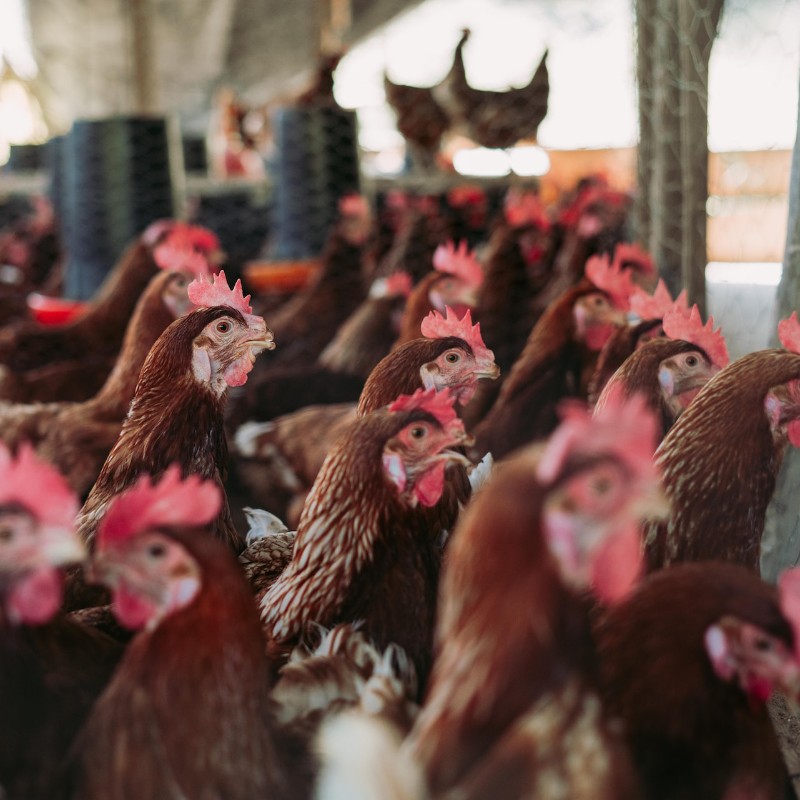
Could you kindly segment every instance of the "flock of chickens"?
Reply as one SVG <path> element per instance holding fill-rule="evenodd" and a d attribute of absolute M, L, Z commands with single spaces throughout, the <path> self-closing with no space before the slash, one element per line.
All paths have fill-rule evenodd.
<path fill-rule="evenodd" d="M 800 444 L 800 325 L 795 315 L 778 326 L 783 348 L 754 352 L 730 364 L 724 337 L 680 296 L 673 300 L 645 251 L 625 241 L 630 198 L 591 178 L 547 209 L 533 192 L 511 188 L 486 241 L 477 241 L 475 221 L 489 213 L 481 190 L 464 186 L 443 199 L 393 194 L 376 216 L 362 197 L 346 197 L 313 282 L 286 302 L 250 297 L 218 271 L 221 255 L 213 232 L 173 220 L 153 224 L 128 248 L 82 317 L 60 327 L 28 320 L 19 301 L 45 239 L 17 229 L 0 236 L 0 252 L 21 277 L 0 292 L 0 394 L 0 798 L 192 798 L 444 799 L 707 798 L 768 800 L 795 796 L 766 702 L 778 694 L 791 704 L 800 698 L 800 569 L 787 570 L 774 588 L 757 575 L 760 538 L 783 450 Z"/>

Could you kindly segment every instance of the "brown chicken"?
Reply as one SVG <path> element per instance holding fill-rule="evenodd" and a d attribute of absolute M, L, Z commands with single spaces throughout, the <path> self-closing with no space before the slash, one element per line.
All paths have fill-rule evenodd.
<path fill-rule="evenodd" d="M 0 439 L 15 449 L 23 442 L 31 443 L 42 458 L 57 466 L 75 491 L 84 497 L 94 483 L 111 449 L 116 442 L 136 386 L 141 368 L 152 345 L 171 322 L 192 308 L 187 295 L 189 277 L 182 273 L 162 272 L 155 276 L 139 300 L 130 322 L 116 366 L 96 396 L 82 403 L 57 403 L 0 407 Z"/>
<path fill-rule="evenodd" d="M 165 798 L 169 797 L 284 798 L 289 796 L 288 776 L 284 774 L 270 717 L 269 670 L 258 617 L 248 586 L 231 552 L 209 533 L 224 501 L 218 487 L 193 475 L 182 481 L 179 467 L 173 466 L 155 486 L 146 475 L 113 499 L 98 530 L 91 573 L 112 589 L 114 612 L 125 626 L 141 630 L 131 642 L 109 686 L 97 702 L 77 742 L 70 778 L 71 797 L 110 800 L 135 797 Z"/>
<path fill-rule="evenodd" d="M 117 441 L 107 459 L 79 515 L 78 530 L 84 541 L 91 542 L 111 500 L 144 473 L 160 476 L 171 464 L 178 464 L 184 474 L 197 474 L 222 486 L 227 465 L 227 449 L 222 416 L 229 386 L 243 385 L 258 353 L 275 347 L 272 334 L 261 317 L 254 316 L 238 281 L 233 290 L 228 288 L 224 272 L 220 272 L 211 283 L 198 279 L 189 286 L 189 298 L 199 308 L 172 323 L 153 345 L 142 368 L 131 407 Z M 219 514 L 210 526 L 214 533 L 238 553 L 244 545 L 231 520 L 225 492 Z"/>
<path fill-rule="evenodd" d="M 425 336 L 407 343 L 383 358 L 368 378 L 358 403 L 310 407 L 267 423 L 246 425 L 238 430 L 235 439 L 239 453 L 252 460 L 241 465 L 240 474 L 248 481 L 258 481 L 262 491 L 254 492 L 269 509 L 294 525 L 326 455 L 346 427 L 356 418 L 386 405 L 401 394 L 409 394 L 421 387 L 452 390 L 461 404 L 467 403 L 474 394 L 481 378 L 496 378 L 498 373 L 493 354 L 484 344 L 478 324 L 473 327 L 467 315 L 460 321 L 449 309 L 446 318 L 433 311 L 423 323 Z M 440 524 L 440 529 L 448 529 L 456 517 L 458 501 L 466 502 L 469 492 L 465 483 L 466 476 L 455 469 L 453 479 L 458 488 Z M 282 505 L 292 496 L 288 509 Z"/>
<path fill-rule="evenodd" d="M 30 322 L 9 327 L 0 332 L 0 362 L 14 371 L 23 371 L 57 361 L 83 358 L 89 353 L 92 357 L 115 356 L 119 351 L 127 324 L 139 297 L 159 267 L 175 270 L 187 270 L 196 274 L 210 274 L 219 251 L 219 244 L 215 235 L 206 229 L 174 222 L 154 223 L 127 249 L 102 286 L 86 312 L 74 322 L 61 326 L 49 327 Z"/>
<path fill-rule="evenodd" d="M 672 503 L 672 511 L 667 519 L 646 525 L 648 558 L 651 569 L 686 561 L 716 560 L 737 562 L 758 571 L 760 545 L 766 509 L 773 492 L 787 437 L 794 443 L 800 443 L 795 431 L 800 414 L 800 400 L 793 389 L 794 381 L 800 377 L 800 355 L 792 351 L 764 350 L 746 355 L 729 365 L 708 382 L 671 429 L 656 453 L 656 459 L 663 473 L 665 489 Z"/>
<path fill-rule="evenodd" d="M 455 51 L 453 64 L 444 79 L 434 88 L 433 95 L 450 115 L 454 123 L 460 124 L 468 137 L 483 147 L 492 148 L 509 148 L 522 139 L 535 139 L 538 129 L 548 110 L 549 78 L 546 62 L 548 52 L 544 53 L 529 83 L 525 86 L 504 91 L 475 90 L 467 81 L 463 58 L 463 48 L 470 36 L 470 31 L 465 29 Z"/>
<path fill-rule="evenodd" d="M 518 447 L 549 435 L 557 424 L 556 404 L 564 397 L 586 398 L 589 380 L 596 364 L 597 355 L 615 328 L 624 324 L 632 285 L 629 273 L 615 268 L 606 261 L 587 265 L 587 275 L 593 282 L 586 281 L 566 291 L 540 318 L 531 332 L 524 349 L 502 386 L 497 400 L 475 431 L 476 445 L 473 453 L 477 461 L 489 451 L 495 459 L 502 458 Z"/>
<path fill-rule="evenodd" d="M 468 308 L 474 308 L 477 302 L 477 293 L 483 282 L 483 270 L 474 255 L 468 249 L 464 240 L 456 248 L 452 242 L 439 246 L 433 254 L 434 271 L 428 273 L 414 288 L 410 294 L 400 326 L 400 332 L 394 344 L 394 349 L 421 336 L 420 328 L 423 321 L 433 309 L 442 312 L 449 306 L 461 314 Z"/>
<path fill-rule="evenodd" d="M 795 700 L 800 692 L 800 666 L 797 649 L 800 620 L 797 613 L 797 571 L 784 577 L 781 594 L 739 565 L 706 562 L 702 564 L 680 564 L 649 577 L 627 601 L 603 615 L 596 629 L 604 701 L 610 713 L 620 716 L 648 798 L 659 800 L 719 800 L 742 797 L 775 800 L 794 796 L 764 702 L 776 688 Z"/>
<path fill-rule="evenodd" d="M 463 444 L 466 434 L 453 408 L 453 396 L 433 389 L 399 397 L 391 406 L 364 415 L 345 432 L 327 458 L 303 509 L 296 536 L 292 561 L 261 599 L 262 618 L 274 653 L 287 653 L 311 623 L 330 625 L 364 619 L 364 632 L 382 649 L 393 641 L 405 650 L 423 681 L 429 667 L 440 555 L 424 512 L 436 504 L 443 493 L 446 465 L 465 458 L 450 448 Z"/>
<path fill-rule="evenodd" d="M 0 795 L 11 800 L 49 800 L 58 794 L 60 764 L 121 654 L 121 648 L 98 633 L 73 622 L 59 612 L 62 595 L 61 566 L 84 559 L 85 551 L 73 528 L 79 501 L 57 472 L 36 458 L 31 449 L 23 446 L 15 459 L 0 445 L 0 528 L 2 532 L 0 551 L 0 708 Z"/>
<path fill-rule="evenodd" d="M 666 337 L 645 342 L 629 356 L 607 383 L 596 404 L 596 410 L 600 410 L 609 401 L 618 402 L 617 398 L 640 394 L 644 396 L 650 408 L 662 421 L 661 440 L 675 421 L 708 381 L 730 362 L 727 347 L 722 332 L 713 330 L 713 318 L 704 327 L 696 305 L 691 311 L 679 302 L 663 315 L 663 327 Z"/>
<path fill-rule="evenodd" d="M 592 420 L 583 409 L 572 408 L 545 447 L 530 447 L 497 468 L 487 485 L 479 492 L 454 532 L 443 573 L 436 636 L 437 652 L 428 692 L 410 742 L 435 797 L 457 787 L 458 797 L 551 798 L 618 798 L 635 796 L 634 784 L 619 736 L 608 723 L 596 695 L 592 643 L 585 592 L 589 588 L 603 602 L 619 602 L 634 586 L 642 563 L 636 522 L 645 510 L 662 506 L 651 456 L 657 423 L 640 400 L 612 409 Z"/>

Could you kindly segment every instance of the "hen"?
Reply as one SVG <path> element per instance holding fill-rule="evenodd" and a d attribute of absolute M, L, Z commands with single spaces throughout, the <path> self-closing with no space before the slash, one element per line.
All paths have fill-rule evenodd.
<path fill-rule="evenodd" d="M 760 545 L 766 509 L 773 492 L 787 437 L 794 443 L 800 442 L 795 430 L 800 414 L 800 400 L 797 395 L 796 381 L 800 376 L 800 353 L 780 350 L 763 350 L 746 355 L 729 365 L 708 382 L 671 429 L 657 451 L 656 458 L 663 472 L 665 489 L 672 503 L 672 511 L 667 519 L 647 525 L 647 552 L 651 569 L 686 561 L 715 560 L 732 561 L 758 570 Z"/>
<path fill-rule="evenodd" d="M 176 259 L 184 266 L 191 265 L 191 271 L 211 272 L 220 246 L 215 235 L 206 229 L 174 222 L 162 222 L 152 224 L 123 255 L 100 288 L 87 311 L 75 321 L 59 327 L 47 327 L 31 322 L 20 323 L 0 331 L 0 362 L 13 371 L 24 371 L 56 361 L 84 358 L 88 354 L 94 356 L 115 356 L 118 352 L 129 319 L 139 297 L 161 264 L 167 269 L 176 269 Z"/>
<path fill-rule="evenodd" d="M 548 54 L 546 50 L 528 84 L 522 87 L 501 91 L 475 90 L 467 81 L 463 58 L 463 48 L 470 36 L 470 31 L 465 29 L 455 51 L 453 64 L 447 75 L 434 89 L 434 96 L 452 117 L 453 121 L 462 125 L 468 137 L 483 147 L 492 148 L 509 148 L 522 139 L 534 139 L 548 109 L 549 87 L 549 78 L 546 62 Z"/>
<path fill-rule="evenodd" d="M 82 560 L 85 549 L 73 530 L 78 501 L 57 472 L 36 458 L 31 449 L 23 446 L 15 459 L 0 445 L 0 644 L 0 705 L 3 711 L 0 721 L 0 795 L 11 800 L 49 800 L 56 795 L 61 762 L 121 654 L 116 644 L 58 614 L 62 593 L 61 566 Z"/>
<path fill-rule="evenodd" d="M 740 565 L 710 563 L 678 565 L 649 577 L 623 604 L 608 611 L 595 627 L 604 699 L 610 712 L 621 717 L 648 798 L 655 800 L 720 800 L 736 797 L 755 797 L 771 800 L 793 796 L 764 701 L 777 688 L 796 700 L 800 691 L 800 664 L 796 653 L 800 621 L 797 611 L 798 571 L 783 576 L 780 594 Z"/>
<path fill-rule="evenodd" d="M 287 652 L 311 623 L 327 625 L 364 619 L 364 632 L 381 648 L 394 641 L 407 652 L 423 681 L 429 666 L 440 555 L 424 511 L 437 503 L 443 493 L 446 465 L 465 458 L 450 448 L 464 443 L 466 437 L 449 393 L 419 390 L 414 395 L 403 395 L 385 409 L 374 411 L 360 418 L 342 436 L 325 461 L 305 505 L 299 523 L 291 562 L 260 600 L 262 617 L 274 653 Z"/>
<path fill-rule="evenodd" d="M 662 421 L 661 440 L 675 421 L 708 381 L 730 362 L 723 333 L 713 330 L 713 318 L 705 327 L 702 322 L 696 304 L 690 312 L 680 301 L 663 314 L 663 328 L 667 338 L 659 338 L 645 342 L 625 360 L 606 385 L 596 404 L 597 411 L 614 398 L 640 394 L 644 396 L 650 408 Z"/>
<path fill-rule="evenodd" d="M 254 316 L 238 280 L 233 290 L 228 287 L 223 271 L 210 283 L 199 278 L 189 286 L 189 298 L 199 308 L 172 323 L 153 345 L 142 368 L 132 403 L 117 441 L 107 459 L 79 515 L 78 530 L 84 541 L 91 542 L 110 501 L 143 473 L 160 476 L 170 464 L 177 464 L 184 474 L 196 474 L 222 486 L 227 465 L 227 449 L 222 416 L 229 386 L 243 385 L 258 353 L 275 347 L 272 334 L 261 317 Z M 213 532 L 236 551 L 241 551 L 243 543 L 231 520 L 225 492 L 219 513 L 210 526 Z"/>
<path fill-rule="evenodd" d="M 164 272 L 154 277 L 137 304 L 127 330 L 117 364 L 96 396 L 82 403 L 56 403 L 21 406 L 0 407 L 0 438 L 15 449 L 21 442 L 31 442 L 43 458 L 57 466 L 75 491 L 84 497 L 92 486 L 117 439 L 137 382 L 140 370 L 152 345 L 169 324 L 191 308 L 187 295 L 188 277 L 182 273 Z"/>
<path fill-rule="evenodd" d="M 125 626 L 141 630 L 131 642 L 110 684 L 97 702 L 77 742 L 70 780 L 73 797 L 109 800 L 134 797 L 221 797 L 245 800 L 289 797 L 289 781 L 279 757 L 269 702 L 269 668 L 256 611 L 247 584 L 232 554 L 209 532 L 224 502 L 217 486 L 194 475 L 182 480 L 179 466 L 173 466 L 156 485 L 146 475 L 112 500 L 97 535 L 91 575 L 107 584 L 113 593 L 113 611 Z"/>
<path fill-rule="evenodd" d="M 624 324 L 632 285 L 629 273 L 613 268 L 606 260 L 587 264 L 587 280 L 563 293 L 540 318 L 531 332 L 525 347 L 505 381 L 495 403 L 475 431 L 476 441 L 475 454 L 479 458 L 490 451 L 495 459 L 502 458 L 521 445 L 549 435 L 557 424 L 556 405 L 564 397 L 586 398 L 589 379 L 594 369 L 598 353 L 616 327 Z"/>
<path fill-rule="evenodd" d="M 661 507 L 651 456 L 657 423 L 641 401 L 628 403 L 592 420 L 583 409 L 572 408 L 544 448 L 530 447 L 497 467 L 488 484 L 480 491 L 453 533 L 443 574 L 436 634 L 437 652 L 428 692 L 411 737 L 411 746 L 426 775 L 434 797 L 454 789 L 459 797 L 529 798 L 634 797 L 634 784 L 620 738 L 610 726 L 596 696 L 592 644 L 585 591 L 589 589 L 605 603 L 621 600 L 637 580 L 641 557 L 636 522 L 644 508 Z"/>

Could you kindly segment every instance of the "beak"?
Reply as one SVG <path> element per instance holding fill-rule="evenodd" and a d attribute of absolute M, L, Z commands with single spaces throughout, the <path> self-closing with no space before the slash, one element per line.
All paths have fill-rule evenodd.
<path fill-rule="evenodd" d="M 40 553 L 43 560 L 54 567 L 82 562 L 87 556 L 87 549 L 76 532 L 58 527 L 48 529 L 43 538 Z"/>
<path fill-rule="evenodd" d="M 481 371 L 475 372 L 475 374 L 478 379 L 485 378 L 492 380 L 497 379 L 500 375 L 500 367 L 495 363 L 493 362 L 485 366 Z"/>
<path fill-rule="evenodd" d="M 456 451 L 447 449 L 442 451 L 438 454 L 438 458 L 444 461 L 448 464 L 455 463 L 463 465 L 465 467 L 470 467 L 474 466 L 473 462 L 464 454 Z M 469 436 L 470 442 L 464 442 L 464 446 L 468 446 L 474 442 L 473 438 Z"/>

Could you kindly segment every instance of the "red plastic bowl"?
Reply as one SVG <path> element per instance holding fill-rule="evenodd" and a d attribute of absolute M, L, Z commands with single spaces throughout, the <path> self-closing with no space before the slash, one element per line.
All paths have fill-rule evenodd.
<path fill-rule="evenodd" d="M 35 320 L 44 325 L 58 325 L 65 324 L 75 319 L 82 314 L 89 304 L 87 302 L 46 296 L 38 293 L 30 293 L 27 298 L 27 303 Z"/>

